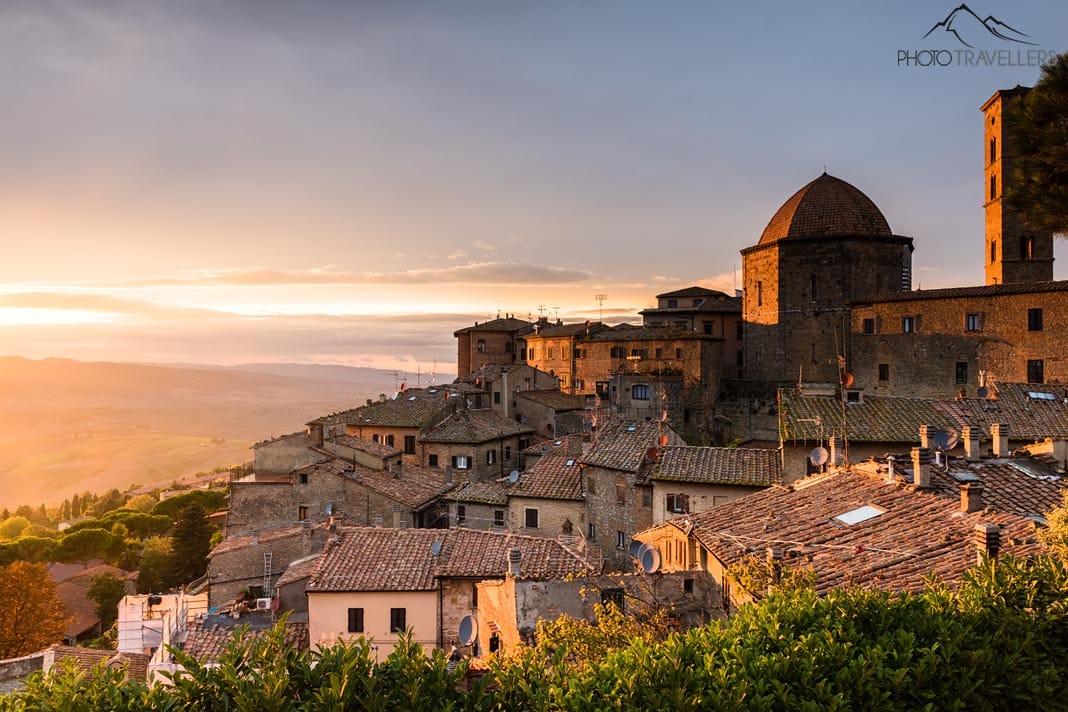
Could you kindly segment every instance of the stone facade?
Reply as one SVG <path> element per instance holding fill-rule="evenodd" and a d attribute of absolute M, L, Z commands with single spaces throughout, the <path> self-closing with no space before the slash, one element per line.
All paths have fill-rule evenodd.
<path fill-rule="evenodd" d="M 271 473 L 287 473 L 321 459 L 310 447 L 314 444 L 309 433 L 303 431 L 256 443 L 252 448 L 254 457 L 253 466 L 256 472 Z"/>
<path fill-rule="evenodd" d="M 650 527 L 653 523 L 653 486 L 647 482 L 637 483 L 635 473 L 588 465 L 583 472 L 583 482 L 587 519 L 585 535 L 590 542 L 599 546 L 603 553 L 607 570 L 630 570 L 633 564 L 627 549 L 635 533 Z"/>
<path fill-rule="evenodd" d="M 209 607 L 218 607 L 236 599 L 242 592 L 263 585 L 265 572 L 269 572 L 273 580 L 277 580 L 292 562 L 322 550 L 327 534 L 324 528 L 298 525 L 277 528 L 242 537 L 232 537 L 219 544 L 209 556 L 208 575 Z M 269 568 L 265 556 L 270 553 Z M 269 589 L 265 595 L 272 595 Z"/>
<path fill-rule="evenodd" d="M 518 534 L 554 538 L 561 535 L 582 536 L 587 535 L 585 505 L 582 500 L 571 500 L 525 497 L 513 490 L 508 497 L 508 515 L 511 530 Z M 568 529 L 564 522 L 570 522 L 570 532 Z M 536 514 L 530 515 L 527 510 L 532 510 Z M 536 522 L 537 526 L 527 526 Z"/>
<path fill-rule="evenodd" d="M 457 339 L 458 353 L 458 377 L 463 378 L 475 373 L 485 366 L 492 365 L 508 366 L 524 359 L 522 336 L 533 330 L 533 323 L 507 316 L 455 331 L 454 335 Z"/>

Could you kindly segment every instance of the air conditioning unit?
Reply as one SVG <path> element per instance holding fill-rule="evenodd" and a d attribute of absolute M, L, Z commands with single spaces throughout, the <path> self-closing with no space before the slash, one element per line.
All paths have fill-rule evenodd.
<path fill-rule="evenodd" d="M 257 598 L 255 601 L 255 605 L 254 610 L 261 611 L 266 611 L 271 610 L 272 598 Z"/>

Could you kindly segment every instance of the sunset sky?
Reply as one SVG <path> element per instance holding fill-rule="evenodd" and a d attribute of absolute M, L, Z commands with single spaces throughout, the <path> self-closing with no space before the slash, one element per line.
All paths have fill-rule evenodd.
<path fill-rule="evenodd" d="M 982 104 L 996 89 L 1035 82 L 1039 69 L 1025 66 L 900 67 L 897 51 L 964 47 L 943 32 L 922 39 L 958 2 L 528 2 L 192 1 L 188 2 L 3 0 L 0 6 L 0 355 L 134 361 L 222 363 L 286 361 L 426 369 L 455 362 L 454 329 L 502 313 L 597 317 L 596 293 L 606 294 L 605 317 L 621 318 L 653 303 L 655 293 L 694 283 L 730 291 L 741 280 L 739 249 L 755 243 L 771 215 L 793 192 L 825 170 L 854 184 L 880 205 L 895 233 L 915 236 L 914 287 L 982 284 Z M 1029 34 L 1031 46 L 974 35 L 975 49 L 1068 51 L 1068 3 L 977 0 L 970 7 Z"/>

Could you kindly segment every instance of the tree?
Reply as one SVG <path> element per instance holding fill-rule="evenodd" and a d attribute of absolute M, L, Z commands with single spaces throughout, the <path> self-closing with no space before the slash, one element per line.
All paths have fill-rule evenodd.
<path fill-rule="evenodd" d="M 99 498 L 92 507 L 91 512 L 94 516 L 100 516 L 115 509 L 122 507 L 125 501 L 125 497 L 116 489 L 112 488 L 103 497 Z"/>
<path fill-rule="evenodd" d="M 69 499 L 65 499 L 61 506 L 60 511 L 60 521 L 68 521 L 71 517 L 71 503 Z"/>
<path fill-rule="evenodd" d="M 156 536 L 144 540 L 138 565 L 137 592 L 143 594 L 164 592 L 170 588 L 169 575 L 171 556 L 170 539 L 160 536 Z"/>
<path fill-rule="evenodd" d="M 198 504 L 206 513 L 211 513 L 226 509 L 227 505 L 226 493 L 218 490 L 194 490 L 187 493 L 166 499 L 160 502 L 151 510 L 152 514 L 168 516 L 176 519 L 180 512 L 192 504 Z"/>
<path fill-rule="evenodd" d="M 13 539 L 19 537 L 31 524 L 30 520 L 25 516 L 17 515 L 5 519 L 0 525 L 0 539 Z"/>
<path fill-rule="evenodd" d="M 190 582 L 203 575 L 207 568 L 207 556 L 211 549 L 211 539 L 215 529 L 208 521 L 204 510 L 199 504 L 192 504 L 181 511 L 175 523 L 171 538 L 171 560 L 169 570 L 170 584 L 178 585 Z"/>
<path fill-rule="evenodd" d="M 117 605 L 126 594 L 125 581 L 111 573 L 93 576 L 91 584 L 87 591 L 87 596 L 96 603 L 96 614 L 101 620 L 101 630 L 108 630 L 117 618 Z"/>
<path fill-rule="evenodd" d="M 58 560 L 73 563 L 80 563 L 85 567 L 89 560 L 96 558 L 111 559 L 114 554 L 114 539 L 108 531 L 101 529 L 83 529 L 74 532 L 68 533 L 59 541 L 55 552 Z"/>
<path fill-rule="evenodd" d="M 76 492 L 72 498 L 70 508 L 70 514 L 71 518 L 76 518 L 81 516 L 82 511 L 82 507 L 80 497 Z"/>
<path fill-rule="evenodd" d="M 1066 492 L 1061 506 L 1055 508 L 1047 514 L 1047 528 L 1039 531 L 1039 536 L 1052 553 L 1068 566 L 1068 492 Z"/>
<path fill-rule="evenodd" d="M 1034 230 L 1068 237 L 1068 54 L 1062 54 L 1043 66 L 1039 82 L 1021 99 L 1016 120 L 1008 124 L 1013 158 L 1012 179 L 1007 185 L 1006 199 L 1024 224 Z"/>
<path fill-rule="evenodd" d="M 147 494 L 143 494 L 132 498 L 126 502 L 125 507 L 140 512 L 145 513 L 150 512 L 157 503 L 157 499 L 151 495 Z"/>
<path fill-rule="evenodd" d="M 3 613 L 0 617 L 0 658 L 18 657 L 41 649 L 62 639 L 66 622 L 66 611 L 56 592 L 56 586 L 46 571 L 44 565 L 19 561 L 0 569 L 0 599 L 3 603 Z"/>

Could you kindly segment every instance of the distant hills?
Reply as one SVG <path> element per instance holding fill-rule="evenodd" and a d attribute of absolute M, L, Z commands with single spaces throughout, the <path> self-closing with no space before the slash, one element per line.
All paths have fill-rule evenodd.
<path fill-rule="evenodd" d="M 392 371 L 332 365 L 276 364 L 249 364 L 225 367 L 184 364 L 162 365 L 0 357 L 0 507 L 57 502 L 85 490 L 99 491 L 168 480 L 248 460 L 252 442 L 301 429 L 306 421 L 328 412 L 354 407 L 381 393 L 392 393 L 396 379 Z M 437 382 L 452 380 L 452 374 L 438 374 Z M 407 385 L 416 385 L 413 375 Z"/>

